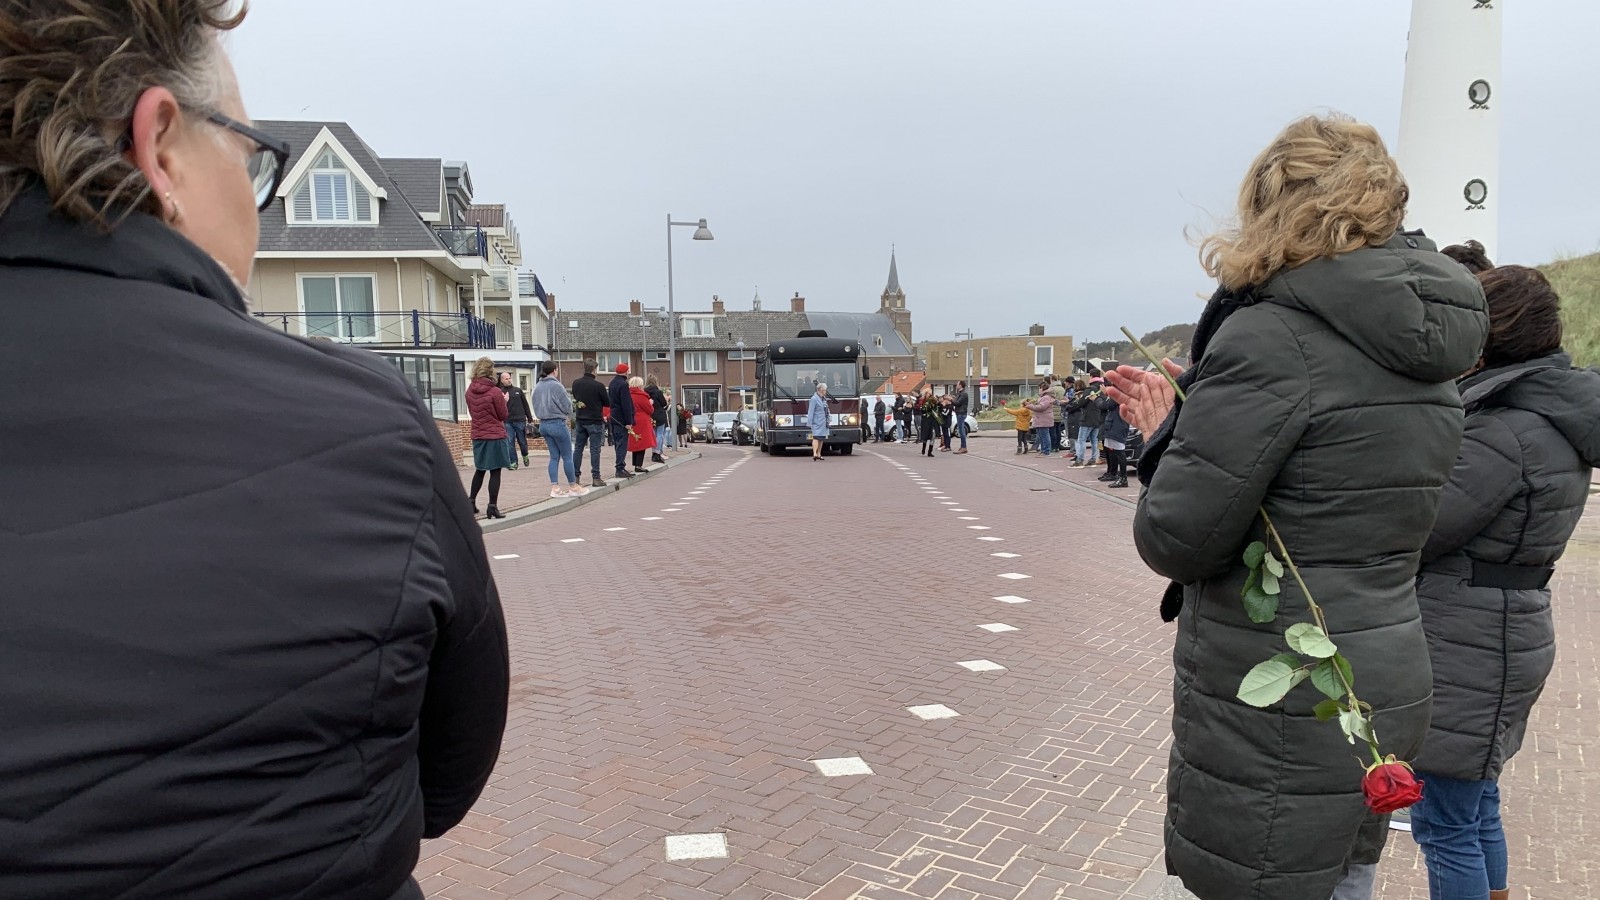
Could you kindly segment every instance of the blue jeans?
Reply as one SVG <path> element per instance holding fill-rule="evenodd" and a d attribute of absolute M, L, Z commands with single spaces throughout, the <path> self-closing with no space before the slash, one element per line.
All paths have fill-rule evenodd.
<path fill-rule="evenodd" d="M 653 452 L 658 456 L 667 448 L 668 426 L 664 425 L 655 426 L 655 432 L 656 446 Z"/>
<path fill-rule="evenodd" d="M 1099 427 L 1079 426 L 1075 447 L 1075 452 L 1078 462 L 1087 465 L 1098 461 L 1098 449 Z"/>
<path fill-rule="evenodd" d="M 559 483 L 559 467 L 564 464 L 568 483 L 577 485 L 579 478 L 574 461 L 572 437 L 564 421 L 550 421 L 546 420 L 539 425 L 539 433 L 545 440 L 550 453 L 548 472 L 550 482 L 553 486 Z"/>
<path fill-rule="evenodd" d="M 1049 426 L 1035 428 L 1037 446 L 1041 455 L 1049 455 L 1052 447 L 1051 438 L 1053 428 Z"/>
<path fill-rule="evenodd" d="M 585 422 L 579 421 L 576 426 L 573 455 L 574 465 L 581 473 L 581 459 L 587 444 L 589 451 L 591 475 L 594 479 L 599 479 L 600 459 L 604 437 L 604 425 L 599 422 Z"/>
<path fill-rule="evenodd" d="M 525 458 L 528 454 L 528 445 L 526 435 L 526 422 L 509 420 L 505 423 L 507 434 L 507 440 L 510 446 L 514 466 L 520 444 L 520 455 Z"/>
<path fill-rule="evenodd" d="M 960 446 L 961 450 L 967 450 L 967 424 L 963 419 L 956 424 L 956 432 L 959 438 Z"/>
<path fill-rule="evenodd" d="M 1500 797 L 1497 782 L 1490 780 L 1462 780 L 1418 772 L 1424 791 L 1423 799 L 1411 808 L 1412 835 L 1423 851 L 1428 875 L 1431 900 L 1487 900 L 1490 890 L 1504 890 L 1507 886 L 1507 849 L 1500 816 Z"/>

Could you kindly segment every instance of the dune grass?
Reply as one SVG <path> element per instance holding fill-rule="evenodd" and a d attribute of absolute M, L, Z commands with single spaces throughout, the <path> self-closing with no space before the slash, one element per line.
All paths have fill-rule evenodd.
<path fill-rule="evenodd" d="M 1540 267 L 1561 296 L 1564 329 L 1563 346 L 1572 356 L 1575 364 L 1582 366 L 1600 365 L 1600 252 L 1584 256 L 1560 260 Z"/>

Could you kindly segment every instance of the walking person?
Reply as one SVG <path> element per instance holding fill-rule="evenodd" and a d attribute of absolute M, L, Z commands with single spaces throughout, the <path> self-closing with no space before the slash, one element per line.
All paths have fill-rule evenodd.
<path fill-rule="evenodd" d="M 488 505 L 484 514 L 491 519 L 504 518 L 497 507 L 502 471 L 515 463 L 505 425 L 509 412 L 505 394 L 494 381 L 494 366 L 491 357 L 481 357 L 475 363 L 470 374 L 470 382 L 466 390 L 466 403 L 470 418 L 474 471 L 470 491 L 473 512 L 478 513 L 476 501 L 487 474 L 488 486 Z"/>
<path fill-rule="evenodd" d="M 630 437 L 635 421 L 635 408 L 628 375 L 629 368 L 627 363 L 617 363 L 613 378 L 607 387 L 610 438 L 615 452 L 615 477 L 625 479 L 633 477 L 627 466 L 630 449 Z"/>
<path fill-rule="evenodd" d="M 824 443 L 830 435 L 829 423 L 830 415 L 827 385 L 819 380 L 808 404 L 807 425 L 810 432 L 814 460 L 822 461 Z"/>
<path fill-rule="evenodd" d="M 1491 327 L 1478 364 L 1459 384 L 1467 421 L 1456 462 L 1422 555 L 1417 591 L 1432 664 L 1434 702 L 1431 724 L 1414 766 L 1423 783 L 1423 799 L 1410 809 L 1410 828 L 1423 852 L 1432 900 L 1504 900 L 1509 897 L 1506 843 L 1500 816 L 1499 774 L 1523 744 L 1531 711 L 1552 669 L 1556 650 L 1549 580 L 1585 509 L 1593 466 L 1600 465 L 1600 369 L 1574 369 L 1562 346 L 1559 298 L 1542 272 L 1508 265 L 1482 273 Z"/>
<path fill-rule="evenodd" d="M 1032 412 L 1032 424 L 1037 444 L 1037 449 L 1042 457 L 1050 457 L 1052 448 L 1052 434 L 1054 421 L 1052 411 L 1054 404 L 1054 396 L 1050 393 L 1048 381 L 1041 380 L 1038 386 L 1039 396 L 1032 402 L 1023 401 L 1023 405 Z"/>
<path fill-rule="evenodd" d="M 629 396 L 632 404 L 634 425 L 628 428 L 626 447 L 632 454 L 633 470 L 634 474 L 643 474 L 648 471 L 644 466 L 645 453 L 655 449 L 655 429 L 648 423 L 652 422 L 653 410 L 653 401 L 646 390 L 644 379 L 636 376 L 628 380 Z"/>
<path fill-rule="evenodd" d="M 884 424 L 887 406 L 882 396 L 878 396 L 873 406 L 874 434 L 874 442 L 885 442 L 886 437 Z"/>
<path fill-rule="evenodd" d="M 581 483 L 581 473 L 575 459 L 573 441 L 567 423 L 575 414 L 570 396 L 557 377 L 558 364 L 551 359 L 540 362 L 541 380 L 534 386 L 533 411 L 539 421 L 539 434 L 545 441 L 550 454 L 548 469 L 551 498 L 585 495 L 588 491 Z M 559 469 L 564 465 L 568 486 L 563 489 L 559 482 Z"/>
<path fill-rule="evenodd" d="M 1202 900 L 1330 900 L 1368 893 L 1387 828 L 1364 800 L 1361 769 L 1342 730 L 1312 713 L 1323 694 L 1307 683 L 1267 708 L 1237 699 L 1246 668 L 1284 651 L 1286 629 L 1306 620 L 1301 578 L 1324 609 L 1332 641 L 1351 667 L 1385 753 L 1414 759 L 1426 731 L 1433 686 L 1414 579 L 1461 439 L 1462 413 L 1454 379 L 1477 360 L 1487 327 L 1482 290 L 1473 277 L 1421 235 L 1399 232 L 1409 190 L 1375 128 L 1340 116 L 1305 117 L 1289 125 L 1252 163 L 1240 192 L 1236 225 L 1203 241 L 1202 261 L 1220 286 L 1199 318 L 1180 405 L 1161 374 L 1121 366 L 1111 383 L 1125 419 L 1147 436 L 1133 539 L 1146 564 L 1174 582 L 1162 602 L 1163 619 L 1176 619 L 1174 712 L 1165 839 L 1167 868 Z M 1280 616 L 1260 625 L 1247 618 L 1240 594 L 1250 571 L 1240 558 L 1249 543 L 1269 540 L 1262 510 L 1285 540 L 1299 576 L 1281 583 Z"/>
<path fill-rule="evenodd" d="M 597 360 L 586 358 L 583 362 L 583 374 L 573 382 L 570 392 L 575 406 L 574 463 L 580 474 L 586 445 L 589 453 L 591 486 L 597 488 L 606 486 L 600 475 L 600 460 L 605 439 L 605 420 L 608 401 L 606 388 L 596 379 Z"/>
<path fill-rule="evenodd" d="M 951 408 L 955 419 L 955 431 L 959 438 L 960 446 L 956 453 L 963 454 L 968 453 L 967 434 L 967 417 L 970 404 L 966 381 L 962 380 L 957 382 L 957 391 Z"/>
<path fill-rule="evenodd" d="M 525 392 L 515 384 L 513 375 L 509 372 L 500 372 L 498 385 L 506 396 L 508 408 L 508 416 L 506 423 L 508 445 L 512 455 L 512 460 L 509 469 L 514 470 L 518 468 L 517 458 L 519 451 L 523 465 L 529 465 L 527 433 L 527 428 L 534 415 L 531 409 Z"/>
<path fill-rule="evenodd" d="M 13 369 L 0 396 L 0 552 L 5 614 L 0 640 L 0 898 L 421 900 L 413 874 L 422 839 L 442 836 L 466 816 L 493 770 L 505 722 L 509 674 L 504 620 L 492 572 L 453 457 L 427 407 L 395 367 L 364 350 L 261 327 L 239 282 L 253 272 L 262 209 L 274 201 L 290 148 L 251 124 L 221 38 L 247 17 L 223 0 L 0 4 L 0 108 L 7 110 L 0 150 L 0 357 Z M 92 359 L 117 375 L 93 384 L 94 422 L 117 436 L 118 450 L 85 469 L 68 452 L 84 431 L 83 407 L 29 383 L 75 359 Z M 62 329 L 64 314 L 87 327 Z"/>
<path fill-rule="evenodd" d="M 645 380 L 645 391 L 652 403 L 651 421 L 654 437 L 654 448 L 651 456 L 652 462 L 661 463 L 667 462 L 664 452 L 668 441 L 670 412 L 666 398 L 660 387 L 658 377 L 652 373 Z"/>

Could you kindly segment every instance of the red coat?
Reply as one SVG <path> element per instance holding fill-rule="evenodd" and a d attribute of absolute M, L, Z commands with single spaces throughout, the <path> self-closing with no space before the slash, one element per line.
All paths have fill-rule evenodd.
<path fill-rule="evenodd" d="M 629 451 L 636 452 L 652 449 L 656 446 L 653 426 L 651 426 L 653 407 L 652 402 L 644 388 L 630 388 L 630 393 L 635 407 L 634 432 L 629 438 Z"/>
<path fill-rule="evenodd" d="M 491 378 L 481 377 L 472 380 L 466 392 L 466 403 L 471 421 L 471 439 L 496 439 L 503 440 L 508 436 L 503 424 L 508 416 L 508 407 L 504 392 L 500 390 Z"/>

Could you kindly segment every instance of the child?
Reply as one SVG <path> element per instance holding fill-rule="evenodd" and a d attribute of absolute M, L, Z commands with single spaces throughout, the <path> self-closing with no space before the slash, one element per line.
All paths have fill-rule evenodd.
<path fill-rule="evenodd" d="M 1002 405 L 1006 412 L 1014 416 L 1015 422 L 1017 445 L 1016 453 L 1023 454 L 1029 452 L 1028 445 L 1031 432 L 1032 412 L 1025 407 L 1019 399 L 1019 405 L 1015 409 Z"/>

